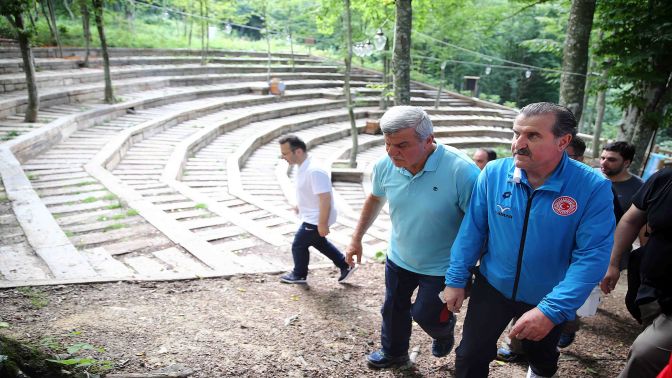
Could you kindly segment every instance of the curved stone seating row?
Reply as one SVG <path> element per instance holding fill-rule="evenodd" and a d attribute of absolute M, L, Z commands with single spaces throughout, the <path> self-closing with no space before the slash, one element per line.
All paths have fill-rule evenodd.
<path fill-rule="evenodd" d="M 174 65 L 130 65 L 111 67 L 111 77 L 113 81 L 143 77 L 178 76 L 201 75 L 235 74 L 267 73 L 267 66 L 258 64 L 250 65 L 210 64 L 204 65 L 192 64 Z M 36 83 L 38 89 L 71 85 L 77 85 L 103 81 L 103 73 L 102 68 L 80 68 L 82 69 L 40 72 L 36 73 Z M 26 88 L 24 75 L 20 73 L 0 75 L 0 93 L 4 92 L 9 94 Z M 307 73 L 334 73 L 338 67 L 321 65 L 301 66 L 301 71 Z M 293 67 L 285 65 L 275 65 L 271 67 L 271 74 L 282 73 L 291 73 Z"/>
<path fill-rule="evenodd" d="M 140 48 L 108 48 L 109 57 L 131 57 L 164 55 L 167 56 L 201 56 L 201 50 L 197 49 L 162 49 Z M 256 57 L 263 58 L 267 56 L 266 52 L 242 50 L 241 51 L 231 50 L 208 50 L 208 57 Z M 55 47 L 32 47 L 34 58 L 58 58 L 58 49 Z M 21 58 L 19 47 L 0 47 L 0 59 Z M 64 58 L 83 58 L 86 52 L 84 48 L 70 47 L 66 47 L 62 49 Z M 310 58 L 310 56 L 303 54 L 292 54 L 285 52 L 273 52 L 271 56 L 283 58 Z M 91 56 L 102 56 L 102 51 L 98 48 L 90 49 Z"/>
<path fill-rule="evenodd" d="M 110 66 L 147 65 L 190 64 L 200 64 L 201 57 L 177 56 L 122 56 L 118 57 L 110 57 Z M 84 60 L 79 58 L 75 59 L 57 58 L 39 58 L 35 60 L 35 67 L 38 72 L 50 71 L 73 70 L 83 68 Z M 264 57 L 216 57 L 208 59 L 208 64 L 244 64 L 248 63 L 265 64 L 269 61 Z M 23 65 L 21 57 L 13 58 L 0 59 L 0 75 L 20 73 L 23 73 Z M 289 58 L 271 57 L 271 64 L 291 65 L 292 61 L 295 65 L 321 64 L 324 60 L 313 58 L 298 57 L 292 60 Z M 89 67 L 101 67 L 103 63 L 102 58 L 98 57 L 93 57 L 89 59 Z"/>

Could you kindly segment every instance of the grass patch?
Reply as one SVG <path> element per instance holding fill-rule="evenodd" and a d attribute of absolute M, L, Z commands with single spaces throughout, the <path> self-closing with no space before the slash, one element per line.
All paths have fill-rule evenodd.
<path fill-rule="evenodd" d="M 97 182 L 95 181 L 85 181 L 83 182 L 82 182 L 75 184 L 75 186 L 80 187 L 90 185 L 97 184 Z"/>
<path fill-rule="evenodd" d="M 116 214 L 110 217 L 109 218 L 109 219 L 114 220 L 119 220 L 124 219 L 128 216 L 127 215 L 122 213 L 123 214 Z"/>
<path fill-rule="evenodd" d="M 71 237 L 74 235 L 74 232 L 70 231 L 64 231 L 65 235 L 70 238 Z"/>
<path fill-rule="evenodd" d="M 203 203 L 199 203 L 195 205 L 195 208 L 198 209 L 207 209 L 207 205 Z"/>
<path fill-rule="evenodd" d="M 49 301 L 46 294 L 41 290 L 37 288 L 27 286 L 25 287 L 21 287 L 17 288 L 17 291 L 27 297 L 30 301 L 31 305 L 37 309 L 40 309 L 48 305 Z"/>
<path fill-rule="evenodd" d="M 93 345 L 86 341 L 81 340 L 81 332 L 74 331 L 66 335 L 56 336 L 46 336 L 41 339 L 39 343 L 40 347 L 48 350 L 53 354 L 58 356 L 54 359 L 48 359 L 47 361 L 61 365 L 64 369 L 82 372 L 86 372 L 86 376 L 97 376 L 114 367 L 113 361 L 99 359 L 99 354 L 106 352 L 105 348 Z M 75 376 L 84 376 L 80 374 L 75 374 Z"/>
<path fill-rule="evenodd" d="M 32 181 L 33 180 L 35 180 L 39 178 L 39 176 L 34 174 L 29 174 L 28 173 L 27 178 Z"/>
<path fill-rule="evenodd" d="M 126 213 L 127 216 L 136 216 L 138 215 L 138 211 L 134 209 L 129 209 Z"/>
<path fill-rule="evenodd" d="M 104 200 L 112 201 L 110 200 L 116 200 L 117 198 L 118 197 L 113 194 L 109 194 L 104 196 L 101 198 Z"/>
<path fill-rule="evenodd" d="M 103 231 L 105 232 L 113 230 L 121 229 L 122 228 L 127 227 L 127 225 L 120 223 L 115 223 L 106 227 L 105 227 Z"/>
<path fill-rule="evenodd" d="M 106 206 L 106 209 L 111 209 L 109 210 L 117 209 L 121 208 L 121 204 L 117 203 L 115 204 L 113 204 Z"/>
<path fill-rule="evenodd" d="M 0 140 L 4 141 L 8 141 L 18 136 L 19 134 L 17 131 L 13 130 L 9 132 L 1 138 L 0 139 Z"/>
<path fill-rule="evenodd" d="M 7 195 L 3 194 L 0 194 L 0 202 L 7 202 L 8 200 L 8 199 Z"/>
<path fill-rule="evenodd" d="M 98 199 L 98 198 L 91 196 L 92 197 L 88 197 L 81 201 L 84 203 L 92 203 L 97 201 Z"/>

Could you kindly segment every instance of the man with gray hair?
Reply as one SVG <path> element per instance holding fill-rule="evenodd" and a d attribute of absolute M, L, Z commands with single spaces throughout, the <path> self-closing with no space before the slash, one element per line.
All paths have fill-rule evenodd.
<path fill-rule="evenodd" d="M 370 367 L 383 368 L 406 363 L 413 319 L 433 338 L 432 354 L 437 357 L 446 356 L 453 349 L 455 318 L 444 306 L 439 296 L 444 287 L 443 276 L 450 260 L 450 249 L 468 205 L 479 170 L 469 157 L 454 148 L 435 143 L 432 123 L 425 111 L 418 107 L 398 106 L 388 110 L 380 120 L 387 153 L 374 166 L 372 178 L 372 191 L 365 201 L 359 220 L 346 254 L 346 260 L 352 265 L 354 256 L 361 262 L 363 236 L 388 200 L 392 225 L 390 242 L 387 254 L 385 279 L 386 289 L 385 300 L 381 310 L 382 315 L 381 348 L 366 356 Z M 411 295 L 418 288 L 415 302 L 411 303 Z"/>
<path fill-rule="evenodd" d="M 518 317 L 508 336 L 520 340 L 530 365 L 527 377 L 551 377 L 556 373 L 559 354 L 556 347 L 565 321 L 574 319 L 577 310 L 602 278 L 608 265 L 615 223 L 610 183 L 585 164 L 570 159 L 565 151 L 576 134 L 576 119 L 566 107 L 546 102 L 530 104 L 522 109 L 513 124 L 512 158 L 499 159 L 488 164 L 477 180 L 468 210 L 452 248 L 450 265 L 446 275 L 444 295 L 448 311 L 459 312 L 465 297 L 465 289 L 473 270 L 477 274 L 471 292 L 460 345 L 456 350 L 455 377 L 487 377 L 490 363 L 497 354 L 497 340 L 512 317 Z M 480 266 L 474 268 L 480 258 Z"/>

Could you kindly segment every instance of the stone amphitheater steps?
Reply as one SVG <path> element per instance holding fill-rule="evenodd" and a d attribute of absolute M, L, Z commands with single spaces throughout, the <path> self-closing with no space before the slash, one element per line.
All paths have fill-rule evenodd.
<path fill-rule="evenodd" d="M 261 231 L 252 230 L 252 235 L 247 231 L 255 227 L 252 222 L 242 222 L 238 219 L 231 220 L 230 212 L 249 214 L 255 212 L 261 215 L 257 208 L 224 194 L 217 197 L 226 205 L 232 206 L 224 211 L 218 210 L 218 206 L 199 202 L 191 196 L 186 196 L 161 183 L 162 169 L 171 156 L 173 148 L 190 135 L 199 132 L 199 125 L 208 125 L 219 124 L 236 115 L 247 114 L 268 118 L 279 112 L 288 114 L 314 111 L 320 108 L 342 107 L 342 100 L 315 99 L 311 100 L 292 100 L 292 96 L 282 97 L 283 102 L 272 101 L 271 103 L 217 112 L 211 115 L 178 124 L 132 145 L 111 172 L 114 176 L 141 196 L 143 201 L 153 208 L 172 218 L 174 225 L 212 245 L 214 249 L 228 253 L 236 252 L 238 256 L 233 260 L 244 267 L 245 271 L 275 271 L 288 269 L 290 261 L 277 259 L 271 255 L 263 259 L 259 259 L 260 248 L 270 238 Z M 225 135 L 232 135 L 250 127 L 240 126 Z M 277 246 L 286 244 L 286 239 L 275 243 L 271 237 L 271 243 Z M 306 97 L 315 96 L 315 92 L 306 92 Z M 214 163 L 205 159 L 203 163 Z M 270 101 L 275 98 L 266 96 Z M 149 160 L 152 164 L 147 166 Z M 211 182 L 213 177 L 208 178 Z"/>
<path fill-rule="evenodd" d="M 69 234 L 74 244 L 84 248 L 91 248 L 86 252 L 94 251 L 99 260 L 104 261 L 112 258 L 100 259 L 106 249 L 110 255 L 122 255 L 140 251 L 138 248 L 150 246 L 156 249 L 169 245 L 164 237 L 157 237 L 150 227 L 137 228 L 138 217 L 132 218 L 133 210 L 116 209 L 120 206 L 114 203 L 109 204 L 90 193 L 102 194 L 102 187 L 81 171 L 81 166 L 92 157 L 109 138 L 117 134 L 119 130 L 151 119 L 165 112 L 169 108 L 174 111 L 177 105 L 172 104 L 164 109 L 152 109 L 125 116 L 108 123 L 89 129 L 76 132 L 63 146 L 59 146 L 38 157 L 27 162 L 25 166 L 29 176 L 33 178 L 33 184 L 40 192 L 46 203 L 51 205 L 54 214 Z M 120 241 L 129 236 L 126 230 L 118 229 L 132 224 L 137 241 Z M 113 271 L 105 267 L 98 267 L 101 273 Z M 168 276 L 165 265 L 158 274 Z M 191 110 L 194 106 L 194 101 L 184 107 Z M 103 223 L 96 226 L 87 224 L 94 221 Z M 108 219 L 113 219 L 119 221 L 110 225 Z M 130 218 L 125 223 L 118 220 Z M 235 98 L 227 98 L 231 102 L 235 102 Z M 205 99 L 200 102 L 213 101 L 212 99 Z M 148 274 L 145 270 L 136 274 Z M 99 247 L 107 242 L 106 248 Z M 114 269 L 118 274 L 122 269 Z M 272 99 L 267 96 L 256 96 Z M 144 233 L 149 235 L 140 238 Z M 74 150 L 78 146 L 82 150 Z M 68 231 L 67 227 L 75 227 Z M 89 236 L 83 237 L 84 232 Z M 72 141 L 77 141 L 73 146 Z"/>

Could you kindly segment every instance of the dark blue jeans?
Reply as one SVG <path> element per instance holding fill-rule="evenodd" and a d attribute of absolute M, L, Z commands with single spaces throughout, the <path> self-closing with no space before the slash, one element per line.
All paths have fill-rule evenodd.
<path fill-rule="evenodd" d="M 345 256 L 331 243 L 324 237 L 320 236 L 316 225 L 306 223 L 302 223 L 295 235 L 292 246 L 292 252 L 294 263 L 293 273 L 298 276 L 302 277 L 306 277 L 308 272 L 309 258 L 309 248 L 311 245 L 332 261 L 335 265 L 341 269 L 345 269 L 349 266 L 345 261 Z"/>
<path fill-rule="evenodd" d="M 482 378 L 488 376 L 490 362 L 496 357 L 497 341 L 509 322 L 514 317 L 519 317 L 536 306 L 529 304 L 510 300 L 489 284 L 483 276 L 477 274 L 471 293 L 462 333 L 462 340 L 456 351 L 456 377 Z M 536 342 L 525 339 L 521 340 L 522 347 L 532 370 L 537 375 L 549 377 L 556 373 L 559 354 L 556 347 L 564 323 L 554 327 L 545 338 Z"/>
<path fill-rule="evenodd" d="M 412 325 L 414 319 L 428 335 L 435 339 L 443 340 L 452 337 L 456 318 L 451 314 L 447 321 L 441 322 L 440 318 L 441 312 L 445 306 L 440 300 L 438 295 L 445 287 L 443 276 L 432 276 L 415 273 L 402 268 L 387 259 L 386 264 L 386 296 L 381 312 L 383 317 L 381 336 L 382 349 L 385 354 L 396 357 L 408 354 Z M 417 287 L 418 291 L 414 304 L 411 301 L 411 296 Z"/>

